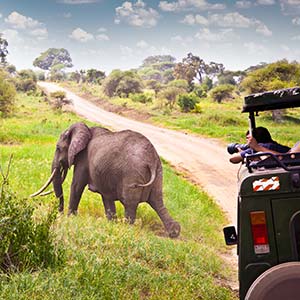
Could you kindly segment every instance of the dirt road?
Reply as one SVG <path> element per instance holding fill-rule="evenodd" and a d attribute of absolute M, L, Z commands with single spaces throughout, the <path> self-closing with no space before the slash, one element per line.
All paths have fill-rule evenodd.
<path fill-rule="evenodd" d="M 185 172 L 192 181 L 201 186 L 209 195 L 213 197 L 220 206 L 226 213 L 230 223 L 235 224 L 236 222 L 237 175 L 238 166 L 230 164 L 228 160 L 229 156 L 226 151 L 226 146 L 215 140 L 203 138 L 154 126 L 125 118 L 121 116 L 101 109 L 93 104 L 69 91 L 54 84 L 40 81 L 39 85 L 46 91 L 51 92 L 58 90 L 64 90 L 67 96 L 73 103 L 74 111 L 85 118 L 109 127 L 115 130 L 129 129 L 137 131 L 145 135 L 155 146 L 160 156 L 169 162 L 179 170 Z"/>

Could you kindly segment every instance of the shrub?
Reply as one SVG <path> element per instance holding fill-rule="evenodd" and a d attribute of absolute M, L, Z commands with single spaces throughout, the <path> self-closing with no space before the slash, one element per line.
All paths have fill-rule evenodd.
<path fill-rule="evenodd" d="M 57 246 L 55 242 L 55 236 L 51 229 L 57 218 L 57 208 L 53 207 L 48 211 L 46 215 L 37 222 L 35 222 L 33 216 L 35 209 L 24 200 L 17 199 L 16 195 L 9 189 L 8 179 L 8 174 L 4 175 L 0 168 L 2 179 L 0 187 L 0 272 L 13 272 L 26 270 L 34 270 L 43 267 L 53 267 L 64 262 L 64 250 L 62 245 Z"/>
<path fill-rule="evenodd" d="M 103 91 L 106 95 L 110 97 L 117 96 L 123 96 L 127 97 L 131 93 L 140 93 L 142 90 L 143 85 L 141 80 L 140 78 L 135 72 L 131 71 L 127 71 L 113 70 L 109 76 L 104 80 L 102 87 L 103 87 Z"/>
<path fill-rule="evenodd" d="M 130 94 L 129 97 L 130 97 L 132 101 L 136 102 L 145 103 L 143 104 L 148 103 L 153 101 L 153 99 L 152 94 L 148 93 L 137 93 L 135 94 Z"/>
<path fill-rule="evenodd" d="M 4 72 L 0 72 L 0 116 L 7 116 L 12 112 L 14 108 L 14 104 L 16 95 L 16 91 L 14 86 L 12 83 L 8 82 L 8 80 Z"/>
<path fill-rule="evenodd" d="M 179 95 L 184 92 L 183 91 L 182 89 L 175 87 L 173 87 L 169 86 L 160 91 L 157 98 L 164 99 L 168 102 L 166 102 L 166 106 L 167 106 L 171 109 L 173 108 L 176 102 L 178 95 Z"/>
<path fill-rule="evenodd" d="M 17 91 L 24 92 L 26 93 L 32 91 L 36 91 L 37 87 L 36 83 L 33 79 L 29 78 L 19 78 L 15 79 L 15 84 Z"/>
<path fill-rule="evenodd" d="M 213 100 L 219 103 L 220 103 L 224 100 L 229 98 L 233 98 L 232 93 L 234 89 L 234 86 L 232 85 L 226 84 L 224 85 L 220 85 L 216 87 L 211 90 L 210 94 Z"/>
<path fill-rule="evenodd" d="M 53 92 L 50 94 L 51 98 L 54 98 L 53 105 L 55 109 L 61 109 L 64 104 L 68 103 L 68 101 L 66 99 L 66 93 L 63 91 L 60 90 L 58 91 Z"/>
<path fill-rule="evenodd" d="M 183 112 L 189 112 L 194 109 L 195 109 L 196 103 L 198 103 L 199 98 L 193 93 L 188 93 L 190 94 L 183 94 L 179 95 L 178 100 L 178 104 Z"/>

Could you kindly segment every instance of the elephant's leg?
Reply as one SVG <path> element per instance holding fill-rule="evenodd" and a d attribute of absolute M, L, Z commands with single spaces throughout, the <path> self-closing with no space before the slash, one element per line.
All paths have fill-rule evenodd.
<path fill-rule="evenodd" d="M 79 203 L 83 192 L 85 187 L 87 184 L 87 176 L 79 169 L 81 168 L 75 168 L 74 171 L 73 178 L 71 186 L 70 197 L 68 215 L 73 214 L 77 215 L 78 207 Z"/>
<path fill-rule="evenodd" d="M 114 200 L 107 198 L 103 196 L 102 195 L 102 200 L 104 205 L 105 211 L 106 216 L 108 220 L 111 220 L 116 218 L 116 208 Z"/>
<path fill-rule="evenodd" d="M 128 220 L 130 224 L 132 224 L 134 223 L 136 218 L 136 214 L 138 203 L 133 202 L 135 203 L 125 204 L 124 203 L 125 211 L 125 218 Z"/>
<path fill-rule="evenodd" d="M 162 192 L 153 190 L 152 189 L 148 202 L 152 208 L 156 211 L 164 225 L 170 237 L 173 238 L 177 237 L 180 233 L 180 228 L 181 230 L 180 224 L 173 219 L 168 212 L 167 208 L 164 206 Z"/>

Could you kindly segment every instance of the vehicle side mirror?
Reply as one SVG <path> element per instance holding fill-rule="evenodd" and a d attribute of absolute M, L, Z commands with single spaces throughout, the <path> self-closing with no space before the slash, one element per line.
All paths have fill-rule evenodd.
<path fill-rule="evenodd" d="M 227 226 L 229 227 L 224 227 L 223 230 L 225 241 L 226 245 L 236 245 L 238 243 L 238 239 L 235 227 L 233 226 Z"/>

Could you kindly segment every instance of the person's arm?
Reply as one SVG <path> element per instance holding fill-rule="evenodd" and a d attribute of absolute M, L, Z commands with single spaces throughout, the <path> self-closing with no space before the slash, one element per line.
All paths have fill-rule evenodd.
<path fill-rule="evenodd" d="M 300 152 L 300 142 L 297 142 L 289 151 L 289 153 L 295 153 Z"/>
<path fill-rule="evenodd" d="M 229 161 L 232 163 L 236 164 L 242 162 L 243 160 L 243 158 L 240 153 L 235 153 L 237 154 L 233 154 L 230 158 Z"/>
<path fill-rule="evenodd" d="M 279 152 L 278 152 L 262 146 L 261 144 L 257 143 L 256 139 L 255 138 L 251 136 L 250 138 L 249 136 L 248 143 L 250 147 L 251 148 L 257 152 L 267 152 L 275 154 L 283 154 Z"/>

